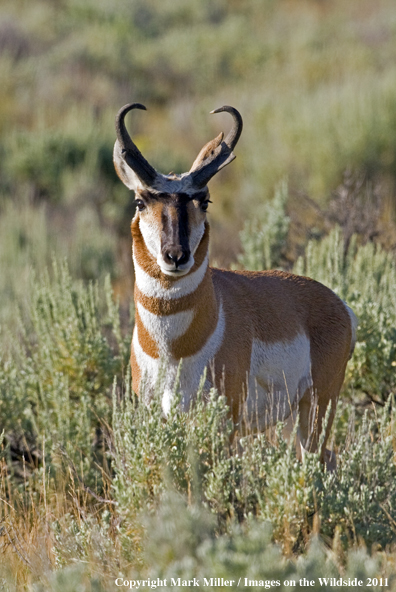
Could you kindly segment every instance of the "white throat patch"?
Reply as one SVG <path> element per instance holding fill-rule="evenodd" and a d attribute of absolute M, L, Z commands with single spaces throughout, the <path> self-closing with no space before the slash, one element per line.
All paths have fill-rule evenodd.
<path fill-rule="evenodd" d="M 154 298 L 171 299 L 176 299 L 190 294 L 196 290 L 202 281 L 204 277 L 208 267 L 209 258 L 207 254 L 203 262 L 199 268 L 190 274 L 175 281 L 173 285 L 169 288 L 163 287 L 159 281 L 148 274 L 140 267 L 135 257 L 134 258 L 135 280 L 140 291 L 146 296 Z"/>

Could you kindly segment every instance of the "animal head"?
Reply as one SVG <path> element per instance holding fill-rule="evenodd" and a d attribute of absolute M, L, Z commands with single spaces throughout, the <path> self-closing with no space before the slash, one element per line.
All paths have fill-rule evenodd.
<path fill-rule="evenodd" d="M 116 126 L 117 138 L 114 148 L 114 165 L 119 178 L 127 187 L 135 192 L 137 209 L 136 214 L 143 239 L 148 250 L 160 267 L 162 272 L 168 276 L 177 277 L 187 274 L 194 264 L 194 255 L 205 232 L 206 213 L 210 199 L 207 184 L 214 175 L 225 166 L 234 160 L 235 156 L 232 151 L 236 144 L 242 131 L 242 117 L 234 107 L 224 106 L 211 113 L 216 113 L 226 111 L 233 116 L 233 126 L 226 138 L 222 132 L 202 148 L 189 171 L 180 175 L 173 174 L 165 175 L 158 172 L 150 165 L 130 138 L 125 125 L 125 116 L 132 109 L 146 109 L 142 104 L 132 103 L 121 108 L 116 117 Z"/>

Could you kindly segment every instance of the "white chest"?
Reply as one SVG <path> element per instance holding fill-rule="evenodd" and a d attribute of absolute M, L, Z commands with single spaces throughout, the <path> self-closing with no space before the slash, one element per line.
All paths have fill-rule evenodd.
<path fill-rule="evenodd" d="M 156 343 L 160 354 L 158 358 L 153 358 L 144 351 L 139 336 L 137 327 L 135 327 L 132 343 L 136 361 L 139 367 L 141 375 L 141 390 L 146 401 L 150 401 L 157 392 L 162 400 L 163 410 L 166 416 L 169 411 L 177 390 L 181 393 L 181 403 L 184 410 L 188 409 L 197 392 L 203 375 L 218 351 L 223 341 L 225 329 L 225 318 L 222 304 L 220 307 L 216 326 L 204 345 L 198 352 L 193 355 L 178 359 L 172 357 L 170 345 L 172 341 L 183 335 L 188 339 L 189 335 L 188 330 L 192 321 L 194 312 L 190 310 L 164 317 L 154 315 L 138 304 L 139 315 L 144 326 Z M 208 391 L 212 385 L 208 377 L 203 390 Z M 193 334 L 189 337 L 193 339 Z"/>
<path fill-rule="evenodd" d="M 152 313 L 146 309 L 138 302 L 137 308 L 140 318 L 145 328 L 156 343 L 162 359 L 168 359 L 172 343 L 178 338 L 188 333 L 188 330 L 194 317 L 194 310 L 192 309 L 169 315 L 164 316 L 160 316 Z"/>

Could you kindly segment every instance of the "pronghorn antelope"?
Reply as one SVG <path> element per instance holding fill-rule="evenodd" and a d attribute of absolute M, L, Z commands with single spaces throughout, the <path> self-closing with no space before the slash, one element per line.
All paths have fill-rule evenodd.
<path fill-rule="evenodd" d="M 222 133 L 203 147 L 188 173 L 164 175 L 158 172 L 147 162 L 129 136 L 124 122 L 126 114 L 133 109 L 146 109 L 140 103 L 124 105 L 116 117 L 117 138 L 114 149 L 114 162 L 118 176 L 128 188 L 135 191 L 137 209 L 131 224 L 135 273 L 135 289 L 136 319 L 131 348 L 131 362 L 134 390 L 150 400 L 163 371 L 162 405 L 165 416 L 170 410 L 178 370 L 183 408 L 188 409 L 206 369 L 205 392 L 215 385 L 224 390 L 233 419 L 240 432 L 266 430 L 276 422 L 299 413 L 299 438 L 302 452 L 317 450 L 323 420 L 330 402 L 331 408 L 321 455 L 322 462 L 326 455 L 325 445 L 331 426 L 347 362 L 354 348 L 356 319 L 350 308 L 327 287 L 311 279 L 279 271 L 229 271 L 208 267 L 209 225 L 206 214 L 210 200 L 207 184 L 214 175 L 235 158 L 233 151 L 242 131 L 242 117 L 235 108 L 224 106 L 211 113 L 227 112 L 233 117 L 233 127 L 225 139 Z"/>

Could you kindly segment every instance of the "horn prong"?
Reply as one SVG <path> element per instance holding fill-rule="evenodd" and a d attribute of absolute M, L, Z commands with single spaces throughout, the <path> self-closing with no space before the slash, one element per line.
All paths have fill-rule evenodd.
<path fill-rule="evenodd" d="M 234 160 L 235 156 L 232 151 L 238 141 L 242 131 L 243 125 L 243 121 L 239 112 L 231 106 L 226 105 L 209 112 L 212 114 L 223 112 L 228 112 L 233 118 L 233 125 L 226 138 L 220 142 L 214 151 L 203 160 L 199 162 L 199 158 L 205 150 L 203 148 L 190 171 L 192 175 L 194 185 L 200 188 L 204 187 L 215 174 L 222 168 Z"/>

